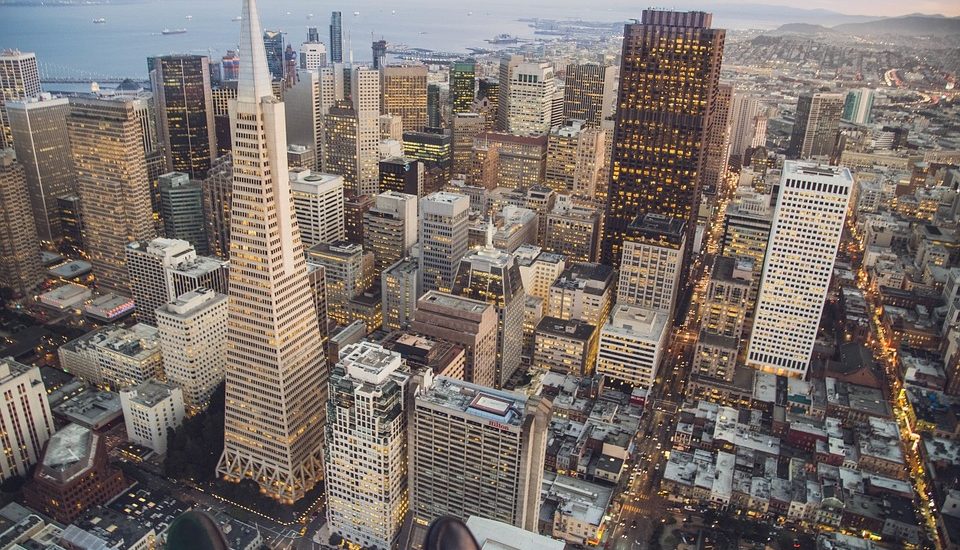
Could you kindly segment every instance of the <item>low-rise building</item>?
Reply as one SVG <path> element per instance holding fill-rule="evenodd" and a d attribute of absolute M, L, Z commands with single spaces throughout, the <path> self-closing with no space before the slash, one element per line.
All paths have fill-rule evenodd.
<path fill-rule="evenodd" d="M 165 454 L 166 450 L 168 431 L 179 426 L 183 421 L 185 413 L 182 389 L 178 387 L 152 380 L 149 380 L 141 384 L 121 391 L 120 395 L 128 437 L 131 441 L 149 448 L 160 454 Z"/>
<path fill-rule="evenodd" d="M 626 305 L 616 305 L 609 322 L 604 325 L 600 332 L 597 360 L 597 372 L 614 379 L 636 386 L 649 388 L 653 386 L 666 344 L 669 332 L 666 312 Z"/>

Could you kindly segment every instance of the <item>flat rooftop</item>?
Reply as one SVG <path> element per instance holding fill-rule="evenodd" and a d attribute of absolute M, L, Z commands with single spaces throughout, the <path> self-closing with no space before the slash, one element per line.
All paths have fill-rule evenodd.
<path fill-rule="evenodd" d="M 129 396 L 130 401 L 145 407 L 151 408 L 171 397 L 174 386 L 153 380 L 147 380 L 139 385 L 128 389 L 122 390 L 120 394 L 125 394 Z"/>
<path fill-rule="evenodd" d="M 459 310 L 471 313 L 480 313 L 492 306 L 488 303 L 436 291 L 430 291 L 418 300 L 418 309 L 422 304 L 429 305 L 435 305 L 440 307 Z"/>
<path fill-rule="evenodd" d="M 119 395 L 112 392 L 106 392 L 89 389 L 65 401 L 53 409 L 53 412 L 74 422 L 91 429 L 97 429 L 122 415 L 122 408 Z"/>
<path fill-rule="evenodd" d="M 521 394 L 498 390 L 441 376 L 435 378 L 432 386 L 418 396 L 418 399 L 478 417 L 508 425 L 519 427 L 522 422 L 527 398 Z"/>

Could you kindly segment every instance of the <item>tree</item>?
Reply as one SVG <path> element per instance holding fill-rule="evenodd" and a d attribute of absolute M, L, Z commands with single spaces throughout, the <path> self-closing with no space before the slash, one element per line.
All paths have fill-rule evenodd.
<path fill-rule="evenodd" d="M 201 482 L 211 481 L 216 478 L 215 470 L 223 449 L 225 395 L 222 382 L 213 393 L 206 411 L 188 419 L 178 428 L 168 433 L 168 451 L 164 461 L 164 472 L 166 476 L 181 479 L 189 478 Z"/>
<path fill-rule="evenodd" d="M 331 546 L 340 547 L 343 542 L 342 536 L 337 533 L 332 533 L 328 541 Z"/>

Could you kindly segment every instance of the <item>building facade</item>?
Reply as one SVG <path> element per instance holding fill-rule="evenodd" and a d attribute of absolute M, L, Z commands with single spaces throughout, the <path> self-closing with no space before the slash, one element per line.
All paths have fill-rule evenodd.
<path fill-rule="evenodd" d="M 24 168 L 18 163 L 13 149 L 0 150 L 0 277 L 2 286 L 11 288 L 17 295 L 27 295 L 42 282 L 45 276 L 40 256 L 40 241 L 38 237 L 27 192 L 27 181 Z"/>
<path fill-rule="evenodd" d="M 466 195 L 444 192 L 437 192 L 420 199 L 419 216 L 419 231 L 420 253 L 419 262 L 420 290 L 424 292 L 435 290 L 448 293 L 452 288 L 460 260 L 466 254 L 469 240 L 469 222 L 470 200 Z"/>
<path fill-rule="evenodd" d="M 2 406 L 0 410 L 0 420 L 5 428 L 4 445 L 10 450 L 0 464 L 0 476 L 4 480 L 14 476 L 25 476 L 29 468 L 40 460 L 44 446 L 55 431 L 54 422 L 47 397 L 47 393 L 38 368 L 19 363 L 10 358 L 0 359 L 0 387 Z"/>

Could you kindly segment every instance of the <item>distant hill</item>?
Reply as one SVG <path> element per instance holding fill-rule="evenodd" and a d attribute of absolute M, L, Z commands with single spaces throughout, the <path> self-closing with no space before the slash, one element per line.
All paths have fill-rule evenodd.
<path fill-rule="evenodd" d="M 777 28 L 765 34 L 779 35 L 792 34 L 810 35 L 835 33 L 835 31 L 831 28 L 820 25 L 804 23 L 788 23 Z"/>
<path fill-rule="evenodd" d="M 831 28 L 839 32 L 856 35 L 890 35 L 913 36 L 937 36 L 960 35 L 960 17 L 947 18 L 941 15 L 922 15 L 918 14 L 899 17 L 886 18 L 867 22 L 841 24 Z"/>

